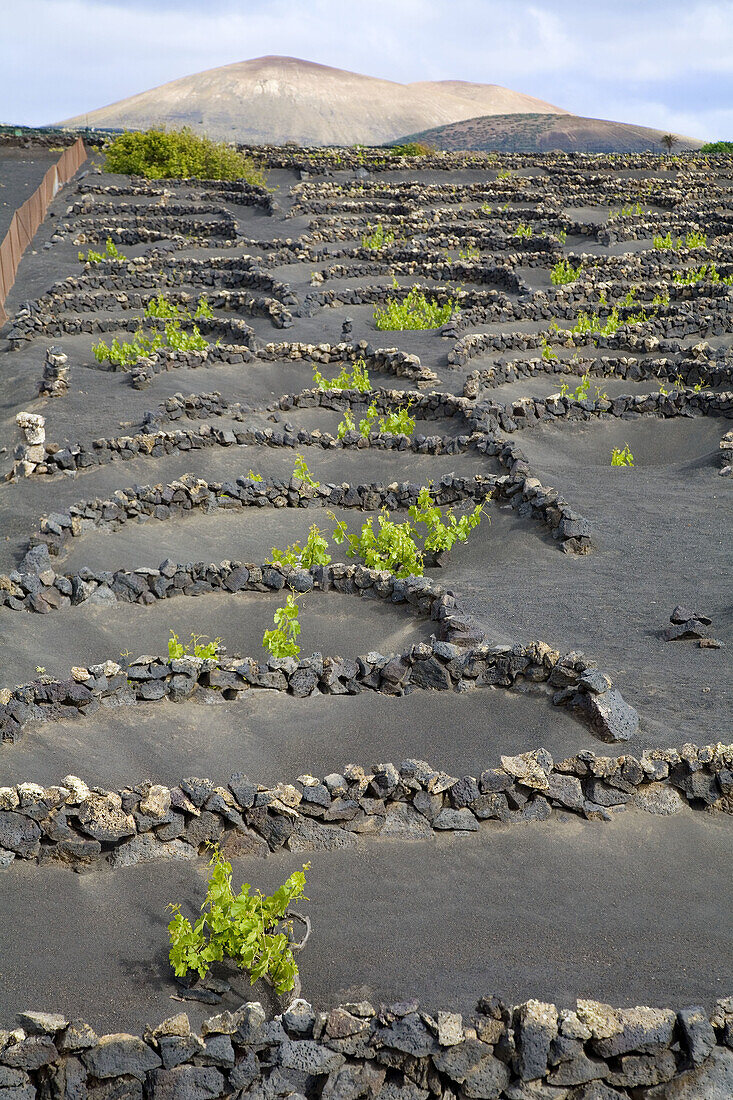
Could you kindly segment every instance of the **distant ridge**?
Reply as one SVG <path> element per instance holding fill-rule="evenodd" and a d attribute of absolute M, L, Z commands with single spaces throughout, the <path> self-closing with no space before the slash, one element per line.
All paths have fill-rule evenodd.
<path fill-rule="evenodd" d="M 185 125 L 219 140 L 281 144 L 291 140 L 303 145 L 382 144 L 396 139 L 400 134 L 441 126 L 481 114 L 547 113 L 562 114 L 564 109 L 497 85 L 455 81 L 421 82 L 405 84 L 375 78 L 291 57 L 266 56 L 209 70 L 180 79 L 64 121 L 61 126 L 140 129 L 161 125 L 178 128 Z"/>
<path fill-rule="evenodd" d="M 629 153 L 663 149 L 662 141 L 665 131 L 635 125 L 578 116 L 570 114 L 535 113 L 484 115 L 404 135 L 399 141 L 423 141 L 439 150 L 454 151 L 466 150 L 510 152 L 547 152 L 555 150 L 600 153 Z M 673 152 L 700 148 L 704 142 L 690 137 L 675 135 L 677 139 Z"/>

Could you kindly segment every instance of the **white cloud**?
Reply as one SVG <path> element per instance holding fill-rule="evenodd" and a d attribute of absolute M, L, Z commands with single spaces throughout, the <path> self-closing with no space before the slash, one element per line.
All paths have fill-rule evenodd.
<path fill-rule="evenodd" d="M 730 101 L 733 84 L 733 0 L 701 0 L 641 3 L 630 0 L 599 6 L 580 0 L 395 0 L 241 0 L 211 0 L 207 5 L 186 0 L 23 0 L 6 10 L 0 49 L 0 111 L 8 121 L 46 122 L 77 114 L 193 72 L 265 54 L 286 54 L 398 81 L 454 78 L 504 84 L 585 114 L 613 117 L 612 110 L 623 110 L 623 120 L 715 135 L 731 132 L 730 110 L 720 105 Z M 680 85 L 706 85 L 709 92 L 693 91 L 680 109 Z M 710 79 L 719 81 L 719 101 L 710 103 Z"/>

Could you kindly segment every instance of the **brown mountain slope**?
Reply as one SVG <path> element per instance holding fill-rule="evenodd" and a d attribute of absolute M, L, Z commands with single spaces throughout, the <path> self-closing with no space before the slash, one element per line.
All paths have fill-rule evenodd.
<path fill-rule="evenodd" d="M 241 62 L 191 75 L 66 121 L 61 125 L 140 129 L 160 125 L 175 127 L 186 125 L 220 140 L 273 143 L 295 141 L 303 145 L 350 144 L 378 144 L 390 141 L 407 132 L 439 126 L 491 111 L 495 101 L 503 112 L 526 111 L 530 100 L 534 111 L 557 111 L 561 109 L 500 87 L 456 81 L 404 85 L 294 58 L 271 56 Z"/>
<path fill-rule="evenodd" d="M 633 125 L 566 114 L 547 114 L 534 113 L 481 116 L 403 136 L 400 141 L 423 141 L 441 150 L 544 152 L 555 150 L 604 153 L 609 152 L 627 153 L 651 150 L 661 151 L 664 131 Z M 703 143 L 697 139 L 676 135 L 677 139 L 673 151 L 699 148 Z"/>
<path fill-rule="evenodd" d="M 442 91 L 472 101 L 481 115 L 532 114 L 556 114 L 565 115 L 571 113 L 529 95 L 511 90 L 498 85 L 477 83 L 458 80 L 445 80 L 436 82 L 420 82 L 412 83 L 407 87 L 428 91 Z"/>

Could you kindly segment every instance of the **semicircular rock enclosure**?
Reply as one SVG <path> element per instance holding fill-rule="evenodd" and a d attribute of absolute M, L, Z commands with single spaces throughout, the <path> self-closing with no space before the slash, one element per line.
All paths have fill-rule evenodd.
<path fill-rule="evenodd" d="M 213 1100 L 228 1096 L 393 1100 L 685 1100 L 733 1097 L 731 628 L 733 163 L 726 157 L 427 154 L 259 148 L 268 185 L 108 176 L 92 160 L 57 197 L 21 265 L 0 339 L 0 530 L 0 1100 Z M 218 949 L 249 903 L 241 897 L 223 908 L 229 868 L 234 895 L 249 882 L 262 926 L 248 925 L 265 978 Z M 211 881 L 220 907 L 206 967 L 195 970 L 197 923 Z M 172 964 L 168 925 L 191 929 Z M 295 898 L 276 909 L 285 882 Z"/>

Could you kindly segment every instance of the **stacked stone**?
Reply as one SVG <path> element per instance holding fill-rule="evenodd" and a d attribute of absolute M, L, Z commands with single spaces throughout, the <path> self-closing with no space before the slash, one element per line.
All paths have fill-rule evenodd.
<path fill-rule="evenodd" d="M 21 412 L 16 415 L 16 422 L 23 435 L 24 439 L 15 449 L 14 453 L 15 461 L 13 467 L 13 475 L 21 477 L 30 476 L 39 466 L 44 464 L 46 459 L 45 418 L 41 415 L 28 412 Z"/>
<path fill-rule="evenodd" d="M 708 387 L 724 387 L 733 390 L 733 363 L 729 352 L 724 349 L 714 349 L 705 341 L 691 348 L 685 348 L 673 356 L 604 356 L 593 358 L 580 356 L 571 360 L 558 359 L 554 361 L 538 358 L 508 360 L 501 358 L 494 364 L 486 368 L 470 372 L 464 384 L 463 396 L 475 399 L 483 388 L 491 389 L 516 380 L 546 374 L 565 374 L 580 376 L 587 372 L 599 379 L 610 376 L 637 381 L 648 380 L 656 385 L 661 380 L 675 380 L 681 376 L 684 385 L 689 386 L 702 383 Z M 464 337 L 460 342 L 467 350 L 471 350 Z M 473 350 L 466 360 L 478 352 Z"/>
<path fill-rule="evenodd" d="M 46 788 L 30 782 L 0 788 L 0 869 L 16 860 L 124 867 L 155 860 L 195 860 L 215 841 L 227 858 L 256 855 L 263 857 L 282 849 L 294 852 L 356 848 L 359 836 L 379 836 L 403 840 L 427 840 L 439 833 L 471 834 L 491 819 L 508 825 L 547 820 L 554 812 L 570 813 L 594 822 L 608 822 L 628 808 L 666 817 L 686 809 L 733 814 L 733 745 L 684 746 L 680 749 L 646 750 L 639 756 L 604 757 L 587 751 L 556 763 L 545 748 L 500 759 L 500 765 L 486 768 L 479 776 L 454 777 L 420 759 L 365 767 L 353 764 L 322 778 L 303 773 L 293 783 L 259 784 L 238 772 L 222 787 L 205 778 L 188 777 L 172 788 L 148 782 L 116 792 L 90 787 L 77 776 L 67 775 L 60 785 Z M 77 688 L 83 687 L 83 677 L 107 679 L 111 687 L 125 672 L 109 661 L 106 666 L 74 670 Z M 184 658 L 178 664 L 190 671 Z M 132 664 L 126 674 L 141 667 Z"/>
<path fill-rule="evenodd" d="M 317 573 L 330 574 L 326 581 L 343 594 L 364 594 L 403 604 L 438 623 L 442 640 L 418 643 L 396 656 L 374 652 L 354 658 L 313 656 L 299 660 L 269 658 L 265 665 L 252 658 L 180 659 L 183 663 L 145 656 L 128 663 L 126 677 L 117 680 L 122 668 L 112 662 L 77 671 L 70 681 L 43 680 L 0 693 L 0 738 L 14 743 L 29 722 L 73 715 L 74 710 L 93 710 L 113 696 L 118 703 L 199 697 L 234 699 L 254 688 L 287 692 L 297 697 L 357 694 L 365 689 L 399 697 L 416 688 L 464 692 L 481 685 L 511 687 L 519 678 L 550 687 L 553 705 L 577 708 L 599 738 L 611 742 L 630 740 L 640 725 L 636 711 L 627 705 L 609 677 L 597 671 L 596 664 L 577 651 L 563 656 L 542 642 L 520 645 L 488 645 L 467 616 L 457 611 L 454 598 L 423 578 L 393 579 L 356 566 L 315 567 L 309 574 L 293 571 L 289 578 L 294 590 L 302 592 Z M 167 591 L 205 592 L 211 570 L 190 570 L 165 564 L 156 573 Z M 251 584 L 256 591 L 281 590 L 284 574 L 272 568 L 241 567 L 228 578 L 230 584 Z M 70 595 L 78 601 L 95 596 L 97 601 L 119 598 L 103 581 L 78 579 Z M 123 587 L 118 575 L 106 575 L 128 602 L 149 602 L 139 590 L 142 573 L 124 578 L 133 587 Z M 153 588 L 162 588 L 153 577 Z"/>
<path fill-rule="evenodd" d="M 677 417 L 704 416 L 733 417 L 733 391 L 720 393 L 705 391 L 697 393 L 690 389 L 673 391 L 667 394 L 657 392 L 641 395 L 621 395 L 612 399 L 592 397 L 578 399 L 558 393 L 544 398 L 520 398 L 508 404 L 485 400 L 475 406 L 474 420 L 481 419 L 481 426 L 492 435 L 499 431 L 512 433 L 539 421 L 549 421 L 562 419 L 585 420 L 610 417 L 621 418 L 626 420 L 640 416 L 651 416 L 667 419 Z"/>
<path fill-rule="evenodd" d="M 69 370 L 67 357 L 59 347 L 49 347 L 46 352 L 43 374 L 39 390 L 39 396 L 53 397 L 62 396 L 68 391 L 69 381 Z"/>
<path fill-rule="evenodd" d="M 112 498 L 84 500 L 72 505 L 67 512 L 55 512 L 44 518 L 30 540 L 31 549 L 44 544 L 51 555 L 57 555 L 66 542 L 92 528 L 102 528 L 114 531 L 130 520 L 140 521 L 147 519 L 165 520 L 197 508 L 209 512 L 217 508 L 261 507 L 307 507 L 314 504 L 370 511 L 406 509 L 417 502 L 420 485 L 406 482 L 388 484 L 363 483 L 358 486 L 321 482 L 314 487 L 294 477 L 288 480 L 269 479 L 258 481 L 244 475 L 226 482 L 208 482 L 188 474 L 166 485 L 135 486 L 117 490 Z M 446 474 L 432 485 L 433 500 L 440 506 L 451 505 L 463 500 L 477 501 L 485 499 L 494 487 L 494 476 L 462 477 Z M 45 557 L 40 564 L 36 553 L 26 556 L 20 566 L 19 572 L 35 572 L 51 564 Z"/>
<path fill-rule="evenodd" d="M 581 998 L 571 1010 L 533 999 L 514 1007 L 493 996 L 485 996 L 468 1016 L 453 1012 L 426 1013 L 415 1000 L 375 1009 L 367 1000 L 320 1012 L 303 999 L 294 1000 L 285 1011 L 269 1020 L 259 1001 L 205 1020 L 200 1035 L 192 1030 L 187 1013 L 180 1013 L 145 1031 L 143 1038 L 127 1034 L 98 1035 L 86 1023 L 35 1011 L 18 1014 L 19 1027 L 0 1033 L 0 1076 L 15 1100 L 33 1100 L 36 1095 L 123 1096 L 133 1100 L 211 1100 L 237 1095 L 302 1097 L 306 1100 L 339 1100 L 362 1096 L 372 1100 L 421 1100 L 455 1095 L 486 1100 L 526 1100 L 531 1097 L 559 1100 L 625 1100 L 631 1096 L 654 1100 L 676 1097 L 729 1097 L 733 1070 L 733 997 L 719 999 L 710 1015 L 699 1005 L 675 1010 L 642 1007 L 620 1008 Z"/>

